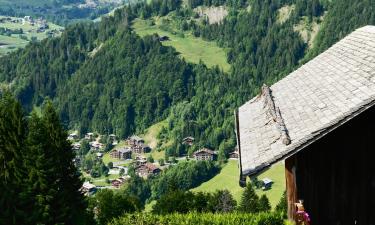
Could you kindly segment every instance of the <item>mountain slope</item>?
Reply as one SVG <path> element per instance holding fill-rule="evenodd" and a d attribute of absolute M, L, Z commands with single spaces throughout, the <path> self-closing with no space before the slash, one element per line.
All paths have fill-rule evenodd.
<path fill-rule="evenodd" d="M 195 19 L 194 11 L 177 1 L 163 0 L 154 0 L 150 4 L 140 3 L 116 11 L 112 17 L 105 18 L 99 23 L 78 24 L 68 27 L 60 38 L 55 38 L 32 44 L 22 50 L 0 59 L 0 82 L 8 84 L 13 91 L 29 110 L 43 103 L 45 98 L 51 98 L 59 110 L 66 127 L 78 129 L 83 133 L 90 129 L 103 133 L 117 132 L 122 138 L 135 132 L 141 132 L 150 125 L 168 118 L 168 124 L 163 135 L 173 143 L 166 149 L 168 155 L 180 155 L 195 149 L 187 149 L 179 143 L 184 136 L 195 136 L 197 146 L 205 146 L 219 150 L 221 160 L 235 145 L 233 118 L 233 110 L 255 95 L 261 84 L 275 82 L 299 66 L 301 61 L 309 52 L 320 52 L 324 45 L 340 37 L 337 33 L 329 42 L 325 35 L 336 22 L 340 12 L 346 17 L 361 12 L 367 12 L 369 21 L 357 19 L 350 23 L 339 23 L 346 32 L 372 20 L 374 12 L 365 9 L 373 7 L 374 3 L 364 0 L 359 2 L 354 9 L 340 11 L 349 1 L 341 0 L 322 4 L 318 1 L 267 0 L 252 0 L 250 6 L 244 1 L 230 1 L 225 4 L 230 8 L 229 13 L 221 24 L 210 24 L 202 18 Z M 173 48 L 163 46 L 156 36 L 146 36 L 142 38 L 136 35 L 130 25 L 135 18 L 148 18 L 166 15 L 173 10 L 179 15 L 176 23 L 185 25 L 180 27 L 206 40 L 216 41 L 219 46 L 228 49 L 227 57 L 232 69 L 228 74 L 216 68 L 209 69 L 203 64 L 190 64 L 179 58 Z M 315 42 L 316 47 L 311 51 L 294 28 L 304 17 L 313 22 L 328 8 L 322 28 Z M 278 14 L 280 7 L 295 4 L 295 8 L 283 23 L 278 22 Z"/>

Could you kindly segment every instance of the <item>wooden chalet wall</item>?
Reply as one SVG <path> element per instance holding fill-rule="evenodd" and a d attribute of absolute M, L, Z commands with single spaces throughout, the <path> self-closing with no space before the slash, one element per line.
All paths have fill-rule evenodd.
<path fill-rule="evenodd" d="M 310 215 L 313 224 L 337 225 L 348 224 L 355 224 L 366 225 L 375 224 L 375 108 L 372 107 L 355 118 L 315 142 L 295 155 L 297 199 L 304 199 L 304 205 L 306 210 Z"/>

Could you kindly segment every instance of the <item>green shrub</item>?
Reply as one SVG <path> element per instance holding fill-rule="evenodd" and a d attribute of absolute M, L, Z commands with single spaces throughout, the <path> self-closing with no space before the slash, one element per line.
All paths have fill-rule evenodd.
<path fill-rule="evenodd" d="M 275 213 L 246 214 L 240 213 L 215 214 L 209 213 L 170 214 L 162 216 L 155 215 L 151 214 L 127 214 L 119 218 L 112 221 L 109 225 L 155 225 L 153 224 L 162 225 L 193 225 L 197 224 L 204 225 L 221 225 L 225 224 L 232 225 L 230 224 L 253 225 L 280 225 L 284 224 L 284 220 L 281 214 Z"/>

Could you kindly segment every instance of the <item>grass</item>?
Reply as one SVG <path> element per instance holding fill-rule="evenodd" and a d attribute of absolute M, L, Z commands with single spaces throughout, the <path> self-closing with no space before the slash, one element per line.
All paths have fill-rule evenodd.
<path fill-rule="evenodd" d="M 107 177 L 103 175 L 103 176 L 97 178 L 93 178 L 88 174 L 84 172 L 82 172 L 84 178 L 89 178 L 87 179 L 91 181 L 89 182 L 97 186 L 111 186 L 111 184 L 106 183 L 106 179 L 112 180 L 115 179 L 119 178 L 119 175 L 115 174 L 111 174 L 107 176 Z"/>
<path fill-rule="evenodd" d="M 155 148 L 157 147 L 158 139 L 159 138 L 157 138 L 163 127 L 166 127 L 168 124 L 167 120 L 165 120 L 155 124 L 148 128 L 145 132 L 145 134 L 141 135 L 141 136 L 150 147 L 154 149 Z"/>
<path fill-rule="evenodd" d="M 152 209 L 155 204 L 156 204 L 156 200 L 154 200 L 150 202 L 145 205 L 145 207 L 144 212 L 148 213 L 152 212 Z"/>
<path fill-rule="evenodd" d="M 272 206 L 275 207 L 279 201 L 285 189 L 286 184 L 285 183 L 285 173 L 284 169 L 285 167 L 283 162 L 276 164 L 270 168 L 259 175 L 258 174 L 258 179 L 260 180 L 267 177 L 273 180 L 274 184 L 273 184 L 271 189 L 264 191 L 259 189 L 255 191 L 260 197 L 262 194 L 266 194 L 266 195 L 269 199 Z"/>
<path fill-rule="evenodd" d="M 239 202 L 242 194 L 243 190 L 239 185 L 239 174 L 238 170 L 237 161 L 233 160 L 229 160 L 229 161 L 222 169 L 220 173 L 210 180 L 200 185 L 199 187 L 192 189 L 192 191 L 196 192 L 200 191 L 205 192 L 213 192 L 220 189 L 225 189 L 229 190 L 234 197 L 237 202 Z M 258 176 L 258 180 L 267 177 L 273 180 L 274 183 L 271 189 L 266 191 L 260 190 L 255 190 L 260 197 L 264 193 L 269 199 L 272 206 L 274 208 L 279 201 L 285 189 L 284 164 L 280 163 L 275 165 Z"/>
<path fill-rule="evenodd" d="M 173 34 L 167 31 L 161 30 L 158 25 L 149 25 L 148 21 L 139 19 L 136 19 L 133 24 L 133 28 L 138 35 L 142 36 L 151 35 L 156 33 L 161 36 L 168 36 L 171 40 L 163 42 L 163 45 L 170 46 L 174 47 L 181 55 L 183 58 L 189 62 L 196 63 L 203 61 L 208 67 L 212 67 L 218 65 L 221 69 L 225 71 L 229 71 L 230 67 L 226 59 L 226 55 L 225 50 L 217 46 L 215 42 L 211 42 L 205 41 L 203 39 L 194 37 L 193 35 L 188 33 L 184 33 L 184 38 L 180 35 Z"/>
<path fill-rule="evenodd" d="M 162 149 L 168 145 L 168 143 L 162 145 L 160 149 L 157 148 L 157 145 L 160 140 L 158 139 L 158 135 L 159 135 L 163 127 L 165 127 L 168 125 L 168 121 L 164 120 L 149 127 L 145 132 L 145 134 L 141 135 L 140 135 L 145 141 L 145 143 L 149 145 L 152 149 L 151 153 L 149 153 L 145 154 L 147 158 L 150 154 L 155 160 L 164 159 L 165 157 L 165 150 L 159 150 Z"/>
<path fill-rule="evenodd" d="M 238 162 L 234 160 L 229 160 L 227 164 L 222 168 L 219 174 L 214 177 L 210 180 L 201 184 L 199 187 L 192 189 L 192 191 L 196 192 L 200 191 L 201 192 L 213 192 L 217 190 L 224 189 L 225 189 L 229 190 L 234 197 L 237 202 L 239 202 L 243 190 L 239 185 L 239 173 L 237 164 Z"/>

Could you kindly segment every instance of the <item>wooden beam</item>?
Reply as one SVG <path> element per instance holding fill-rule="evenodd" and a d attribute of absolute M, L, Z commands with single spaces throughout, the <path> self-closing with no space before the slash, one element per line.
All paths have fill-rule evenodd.
<path fill-rule="evenodd" d="M 297 194 L 296 173 L 296 158 L 295 156 L 291 156 L 285 160 L 285 168 L 286 186 L 286 190 L 288 210 L 288 219 L 291 220 L 295 221 L 295 205 L 294 205 L 297 201 Z"/>

